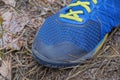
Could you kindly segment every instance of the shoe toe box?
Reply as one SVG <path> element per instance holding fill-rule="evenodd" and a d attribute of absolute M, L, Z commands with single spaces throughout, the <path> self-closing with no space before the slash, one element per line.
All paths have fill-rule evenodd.
<path fill-rule="evenodd" d="M 34 41 L 32 49 L 33 48 L 34 49 L 33 52 L 34 50 L 38 53 L 37 56 L 39 58 L 43 58 L 40 56 L 42 56 L 49 60 L 58 63 L 56 62 L 61 63 L 71 63 L 79 60 L 79 62 L 82 62 L 80 61 L 85 59 L 85 57 L 83 56 L 87 55 L 87 53 L 84 49 L 80 48 L 79 48 L 75 45 L 69 42 L 63 42 L 58 44 L 52 45 L 48 45 L 46 44 L 38 38 L 37 37 Z M 34 55 L 36 55 L 35 53 Z"/>

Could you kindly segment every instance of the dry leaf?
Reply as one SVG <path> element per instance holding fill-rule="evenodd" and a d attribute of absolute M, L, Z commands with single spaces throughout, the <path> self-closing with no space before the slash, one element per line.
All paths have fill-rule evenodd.
<path fill-rule="evenodd" d="M 8 11 L 3 14 L 2 15 L 2 16 L 4 20 L 3 25 L 2 26 L 4 30 L 3 29 L 4 33 L 3 34 L 2 32 L 3 36 L 0 40 L 0 48 L 13 48 L 18 50 L 18 48 L 19 50 L 21 46 L 22 45 L 18 44 L 19 40 L 18 38 L 21 38 L 19 36 L 20 36 L 26 24 L 29 22 L 29 18 L 25 15 L 20 15 L 15 12 L 11 11 Z M 20 34 L 19 35 L 18 37 L 18 35 L 16 37 L 16 34 Z M 0 27 L 1 32 L 2 30 L 2 28 Z M 1 46 L 4 44 L 4 47 Z"/>
<path fill-rule="evenodd" d="M 8 56 L 6 59 L 2 61 L 2 66 L 0 68 L 0 73 L 1 77 L 0 75 L 0 80 L 11 80 L 11 60 Z"/>
<path fill-rule="evenodd" d="M 8 4 L 14 7 L 15 7 L 16 3 L 16 1 L 14 0 L 1 0 L 6 4 Z"/>

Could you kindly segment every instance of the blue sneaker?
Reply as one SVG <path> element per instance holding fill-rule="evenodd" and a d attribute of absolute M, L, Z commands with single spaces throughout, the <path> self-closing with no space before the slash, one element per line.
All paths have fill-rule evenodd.
<path fill-rule="evenodd" d="M 33 55 L 38 62 L 45 65 L 45 66 L 57 68 L 70 67 L 78 65 L 82 63 L 87 59 L 88 59 L 94 56 L 95 53 L 100 49 L 107 38 L 109 33 L 111 32 L 113 28 L 114 28 L 120 24 L 120 0 L 73 0 L 70 4 L 57 13 L 47 18 L 45 22 L 40 29 L 37 34 L 33 43 L 32 49 L 33 53 Z"/>

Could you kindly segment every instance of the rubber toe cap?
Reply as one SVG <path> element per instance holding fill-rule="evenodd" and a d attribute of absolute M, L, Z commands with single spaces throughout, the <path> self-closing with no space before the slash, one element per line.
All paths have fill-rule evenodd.
<path fill-rule="evenodd" d="M 43 56 L 49 60 L 54 61 L 52 62 L 57 62 L 66 63 L 67 62 L 68 63 L 73 62 L 77 60 L 77 61 L 80 60 L 84 60 L 85 59 L 84 56 L 88 53 L 86 51 L 82 49 L 77 47 L 76 45 L 72 44 L 69 42 L 63 42 L 58 44 L 52 45 L 48 45 L 43 42 L 37 37 L 36 38 L 34 41 L 33 46 L 32 48 L 36 51 L 38 52 L 36 53 L 40 54 L 36 56 L 40 58 L 42 57 L 40 56 Z M 35 53 L 34 55 L 36 55 Z M 34 54 L 34 51 L 33 52 Z"/>

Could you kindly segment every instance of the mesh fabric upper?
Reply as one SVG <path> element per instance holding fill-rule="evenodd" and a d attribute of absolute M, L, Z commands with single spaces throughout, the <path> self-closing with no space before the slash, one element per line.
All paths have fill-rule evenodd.
<path fill-rule="evenodd" d="M 45 22 L 38 33 L 38 36 L 45 44 L 50 45 L 59 44 L 63 42 L 70 42 L 76 45 L 80 48 L 87 51 L 88 52 L 90 51 L 99 43 L 100 39 L 100 26 L 96 23 L 93 21 L 88 21 L 86 24 L 82 25 L 75 25 L 61 22 L 60 23 L 57 19 L 58 14 L 56 14 L 52 16 L 48 18 L 47 18 Z"/>

